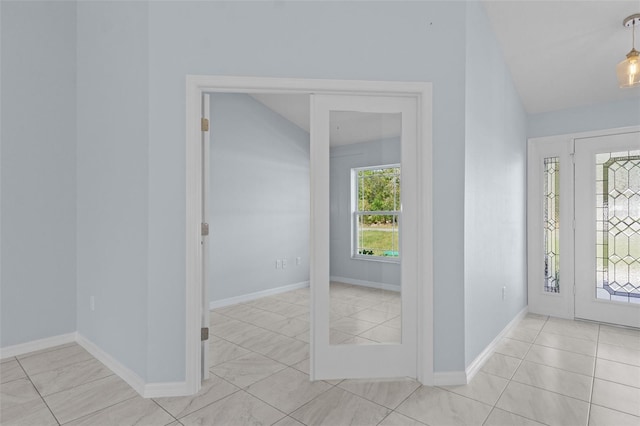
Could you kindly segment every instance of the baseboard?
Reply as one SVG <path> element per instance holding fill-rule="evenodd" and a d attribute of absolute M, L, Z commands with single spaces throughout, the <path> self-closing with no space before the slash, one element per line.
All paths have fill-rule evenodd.
<path fill-rule="evenodd" d="M 189 391 L 186 381 L 182 381 L 180 382 L 152 383 L 149 383 L 144 386 L 144 392 L 142 396 L 146 398 L 173 397 L 190 395 L 193 393 Z"/>
<path fill-rule="evenodd" d="M 146 383 L 141 377 L 118 361 L 95 344 L 77 332 L 36 340 L 3 348 L 0 348 L 0 359 L 8 358 L 35 351 L 52 348 L 64 344 L 76 342 L 94 357 L 121 378 L 143 397 L 147 398 L 177 396 L 182 396 L 191 394 L 186 382 Z"/>
<path fill-rule="evenodd" d="M 336 282 L 367 287 L 386 290 L 400 292 L 400 286 L 370 281 L 354 279 L 350 278 L 335 276 L 331 276 L 330 279 L 332 282 Z"/>
<path fill-rule="evenodd" d="M 469 383 L 489 358 L 494 352 L 501 339 L 515 326 L 525 317 L 528 311 L 528 307 L 526 305 L 505 327 L 483 351 L 473 360 L 465 370 L 466 376 L 466 383 Z"/>
<path fill-rule="evenodd" d="M 2 359 L 16 356 L 35 351 L 46 349 L 76 341 L 76 332 L 69 333 L 50 337 L 5 347 L 0 349 L 0 359 Z"/>
<path fill-rule="evenodd" d="M 143 378 L 125 366 L 85 337 L 78 333 L 77 336 L 77 343 L 90 353 L 95 358 L 116 374 L 128 384 L 137 392 L 144 397 L 146 384 Z"/>
<path fill-rule="evenodd" d="M 309 287 L 309 281 L 305 281 L 297 283 L 274 288 L 248 294 L 209 302 L 209 310 L 246 302 L 261 298 L 278 294 L 298 289 Z"/>
<path fill-rule="evenodd" d="M 467 383 L 467 376 L 465 371 L 450 371 L 446 372 L 434 372 L 433 378 L 434 386 L 442 386 L 459 385 L 463 385 Z"/>

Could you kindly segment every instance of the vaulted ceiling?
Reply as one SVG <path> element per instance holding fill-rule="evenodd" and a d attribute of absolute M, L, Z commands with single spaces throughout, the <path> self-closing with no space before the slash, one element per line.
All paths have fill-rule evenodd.
<path fill-rule="evenodd" d="M 622 89 L 618 87 L 615 71 L 616 64 L 624 59 L 631 49 L 632 31 L 622 25 L 623 18 L 640 12 L 640 0 L 624 1 L 607 0 L 587 1 L 530 1 L 522 0 L 500 1 L 483 0 L 494 33 L 502 49 L 504 56 L 527 112 L 532 114 L 633 98 L 640 100 L 640 88 Z M 640 45 L 640 28 L 636 28 L 636 42 Z"/>
<path fill-rule="evenodd" d="M 634 98 L 640 102 L 640 88 L 622 89 L 618 87 L 615 70 L 616 64 L 625 58 L 626 53 L 631 49 L 632 34 L 630 29 L 622 25 L 623 18 L 640 12 L 640 0 L 577 0 L 551 1 L 511 0 L 507 1 L 482 0 L 494 32 L 525 108 L 529 114 L 534 114 Z M 253 97 L 305 130 L 309 131 L 309 98 L 305 95 L 278 95 L 260 94 Z M 636 31 L 637 46 L 640 46 L 640 26 Z M 374 133 L 376 127 L 372 123 L 371 129 Z M 332 134 L 332 140 L 340 137 Z"/>

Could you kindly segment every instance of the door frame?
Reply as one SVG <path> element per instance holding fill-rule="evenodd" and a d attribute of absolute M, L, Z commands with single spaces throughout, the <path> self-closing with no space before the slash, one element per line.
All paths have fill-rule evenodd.
<path fill-rule="evenodd" d="M 201 110 L 202 95 L 206 93 L 336 94 L 351 95 L 411 96 L 416 98 L 418 107 L 418 186 L 417 190 L 418 208 L 418 254 L 417 276 L 418 306 L 417 319 L 418 323 L 417 366 L 418 380 L 425 385 L 433 384 L 433 280 L 432 159 L 432 84 L 428 82 L 406 82 L 308 79 L 233 76 L 186 75 L 186 229 L 185 326 L 185 385 L 189 393 L 199 392 L 201 385 L 201 352 L 200 329 L 202 310 L 202 255 L 201 234 L 202 189 Z M 310 173 L 311 191 L 314 184 L 315 174 L 312 168 Z M 310 252 L 310 264 L 312 272 L 314 253 Z M 312 299 L 311 310 L 315 306 Z"/>
<path fill-rule="evenodd" d="M 621 134 L 640 131 L 640 126 L 625 127 L 542 137 L 528 139 L 527 194 L 527 262 L 528 310 L 532 313 L 570 319 L 575 319 L 575 237 L 574 233 L 575 219 L 574 157 L 575 145 L 581 139 Z M 541 228 L 542 220 L 541 185 L 540 160 L 550 156 L 558 156 L 571 167 L 564 174 L 561 161 L 561 193 L 566 194 L 561 201 L 561 241 L 570 241 L 560 245 L 561 264 L 567 265 L 567 273 L 561 272 L 560 282 L 569 282 L 567 290 L 558 294 L 541 292 L 542 275 L 540 266 L 542 261 L 542 235 Z"/>

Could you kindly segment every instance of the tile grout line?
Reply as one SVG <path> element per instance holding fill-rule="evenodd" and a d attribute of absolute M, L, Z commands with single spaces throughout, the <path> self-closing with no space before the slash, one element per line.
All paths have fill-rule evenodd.
<path fill-rule="evenodd" d="M 16 356 L 16 362 L 17 360 L 18 364 L 25 374 L 26 377 L 29 381 L 38 395 L 49 411 L 58 425 L 61 425 L 61 423 L 53 412 L 52 410 L 33 382 L 29 374 L 27 373 L 19 359 Z"/>
<path fill-rule="evenodd" d="M 591 383 L 591 392 L 590 392 L 588 408 L 587 413 L 587 424 L 588 426 L 591 415 L 591 410 L 592 406 L 593 396 L 595 385 L 595 376 L 597 365 L 598 358 L 598 354 L 600 339 L 600 329 L 601 325 L 598 323 L 598 332 L 596 344 L 596 350 L 594 363 L 593 370 L 593 375 Z"/>
<path fill-rule="evenodd" d="M 546 316 L 545 321 L 536 334 L 532 342 L 531 341 L 529 347 L 520 360 L 514 372 L 508 380 L 506 385 L 496 400 L 491 410 L 483 422 L 483 426 L 496 408 L 502 410 L 501 408 L 496 406 L 504 394 L 507 388 L 512 382 L 515 375 L 533 346 L 534 346 L 536 340 L 542 331 L 549 320 L 549 316 Z M 519 414 L 505 410 L 504 411 L 526 419 L 528 418 Z M 533 419 L 528 419 L 541 423 L 543 422 Z M 516 384 L 520 382 L 515 381 Z"/>
<path fill-rule="evenodd" d="M 157 402 L 155 398 L 149 398 L 150 400 L 162 410 L 167 413 L 170 417 L 174 419 L 174 421 L 178 421 L 178 418 L 174 416 L 167 410 L 161 405 Z M 174 423 L 172 422 L 171 422 L 167 424 Z"/>

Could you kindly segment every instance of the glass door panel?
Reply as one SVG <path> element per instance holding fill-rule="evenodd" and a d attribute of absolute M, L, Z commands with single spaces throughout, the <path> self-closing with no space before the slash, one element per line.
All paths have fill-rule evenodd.
<path fill-rule="evenodd" d="M 312 247 L 313 257 L 311 279 L 312 305 L 311 379 L 327 379 L 417 376 L 417 258 L 416 254 L 417 206 L 417 111 L 415 97 L 313 95 L 311 129 L 312 202 Z"/>
<path fill-rule="evenodd" d="M 401 145 L 402 113 L 386 113 L 346 111 L 330 111 L 330 294 L 330 345 L 396 343 L 401 343 L 401 256 L 400 252 L 401 190 Z"/>
<path fill-rule="evenodd" d="M 576 296 L 575 303 L 576 317 L 636 327 L 640 326 L 640 132 L 622 134 L 575 140 L 576 160 L 576 187 L 575 191 L 576 207 Z"/>

